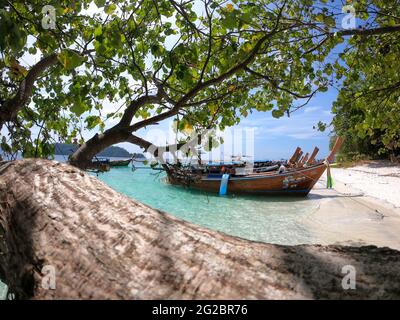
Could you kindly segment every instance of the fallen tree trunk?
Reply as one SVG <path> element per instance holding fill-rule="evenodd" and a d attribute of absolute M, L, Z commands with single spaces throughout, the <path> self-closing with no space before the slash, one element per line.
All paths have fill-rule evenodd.
<path fill-rule="evenodd" d="M 400 253 L 392 249 L 371 247 L 309 246 L 284 246 L 253 242 L 233 237 L 193 225 L 139 203 L 122 195 L 76 168 L 67 165 L 45 160 L 21 160 L 0 165 L 0 233 L 3 237 L 0 241 L 0 277 L 19 298 L 50 299 L 104 299 L 191 299 L 338 298 L 400 298 Z M 342 286 L 342 267 L 351 264 L 356 270 L 356 290 L 344 290 Z M 42 285 L 46 275 L 46 266 L 54 267 L 56 279 L 55 291 Z"/>

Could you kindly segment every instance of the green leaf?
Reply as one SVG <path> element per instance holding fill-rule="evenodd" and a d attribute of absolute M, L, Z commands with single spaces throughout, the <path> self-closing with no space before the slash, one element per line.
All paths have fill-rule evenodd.
<path fill-rule="evenodd" d="M 58 59 L 63 66 L 65 70 L 70 70 L 74 69 L 82 64 L 85 60 L 85 58 L 81 56 L 77 53 L 75 51 L 69 50 L 67 49 L 58 54 Z"/>
<path fill-rule="evenodd" d="M 321 14 L 319 14 L 315 16 L 315 20 L 318 22 L 323 23 L 325 18 L 325 15 Z"/>
<path fill-rule="evenodd" d="M 37 48 L 36 47 L 32 47 L 28 49 L 28 51 L 30 54 L 35 55 L 37 52 Z"/>
<path fill-rule="evenodd" d="M 71 108 L 70 107 L 70 111 L 74 113 L 75 115 L 79 117 L 80 116 L 86 111 L 88 110 L 88 106 L 83 102 L 82 101 L 79 97 L 73 104 Z"/>
<path fill-rule="evenodd" d="M 336 22 L 334 18 L 331 16 L 327 16 L 324 18 L 324 22 L 328 27 L 332 27 L 332 28 L 336 26 Z"/>
<path fill-rule="evenodd" d="M 111 4 L 107 6 L 106 5 L 105 12 L 106 14 L 110 15 L 116 10 L 116 6 L 115 4 Z"/>
<path fill-rule="evenodd" d="M 96 0 L 94 1 L 96 5 L 96 6 L 100 8 L 103 7 L 104 7 L 106 0 Z"/>
<path fill-rule="evenodd" d="M 86 118 L 85 121 L 87 123 L 87 127 L 88 129 L 92 129 L 96 127 L 97 125 L 101 125 L 102 123 L 102 121 L 100 117 L 99 116 L 91 115 Z"/>
<path fill-rule="evenodd" d="M 101 25 L 100 25 L 95 29 L 94 34 L 95 38 L 96 38 L 102 35 L 103 34 L 103 30 Z"/>
<path fill-rule="evenodd" d="M 283 110 L 279 110 L 280 109 L 276 110 L 273 110 L 272 112 L 272 116 L 275 118 L 280 118 L 284 115 L 284 111 Z"/>

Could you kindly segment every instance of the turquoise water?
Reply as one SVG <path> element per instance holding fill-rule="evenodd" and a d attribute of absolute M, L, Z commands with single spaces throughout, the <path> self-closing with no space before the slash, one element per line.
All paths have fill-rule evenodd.
<path fill-rule="evenodd" d="M 97 177 L 106 183 L 114 189 L 130 197 L 155 208 L 160 209 L 187 221 L 232 235 L 252 240 L 281 244 L 296 244 L 315 243 L 315 240 L 302 224 L 302 220 L 312 213 L 317 207 L 317 202 L 306 198 L 273 197 L 230 195 L 222 197 L 217 195 L 198 191 L 189 190 L 183 187 L 166 184 L 164 172 L 160 174 L 153 170 L 141 169 L 132 172 L 130 167 L 124 168 L 114 168 L 109 172 L 101 174 Z"/>
<path fill-rule="evenodd" d="M 6 284 L 4 284 L 0 279 L 0 300 L 6 300 L 7 298 L 8 288 Z"/>

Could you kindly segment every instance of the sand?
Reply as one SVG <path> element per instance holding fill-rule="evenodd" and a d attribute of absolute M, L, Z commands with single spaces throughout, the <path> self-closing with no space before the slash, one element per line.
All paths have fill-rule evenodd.
<path fill-rule="evenodd" d="M 364 245 L 375 245 L 381 247 L 389 247 L 400 250 L 400 166 L 393 166 L 386 162 L 374 162 L 346 169 L 332 169 L 332 175 L 334 179 L 334 190 L 326 190 L 326 174 L 321 178 L 310 194 L 310 200 L 318 202 L 318 209 L 306 217 L 302 222 L 317 239 L 320 244 L 338 244 L 359 246 Z"/>
<path fill-rule="evenodd" d="M 349 188 L 354 192 L 360 192 L 364 194 L 387 202 L 394 205 L 395 207 L 400 208 L 400 166 L 396 166 L 384 161 L 379 162 L 375 161 L 367 164 L 346 169 L 340 169 L 332 168 L 332 174 L 334 178 Z"/>

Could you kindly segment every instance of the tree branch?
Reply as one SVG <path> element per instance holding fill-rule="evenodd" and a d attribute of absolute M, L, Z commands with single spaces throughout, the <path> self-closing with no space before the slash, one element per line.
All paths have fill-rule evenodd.
<path fill-rule="evenodd" d="M 175 151 L 179 151 L 183 146 L 192 147 L 198 144 L 199 141 L 201 141 L 201 137 L 204 132 L 197 134 L 188 141 L 176 143 L 177 144 L 171 144 L 163 146 L 155 146 L 150 142 L 144 139 L 132 134 L 126 141 L 134 144 L 142 148 L 147 152 L 151 153 L 155 157 L 161 157 L 164 152 Z"/>
<path fill-rule="evenodd" d="M 229 78 L 245 68 L 248 65 L 253 62 L 259 50 L 265 42 L 279 32 L 278 28 L 280 19 L 282 14 L 281 10 L 278 16 L 276 25 L 272 31 L 266 34 L 258 40 L 249 54 L 246 59 L 234 66 L 224 73 L 216 77 L 203 82 L 198 83 L 197 85 L 188 92 L 180 99 L 176 103 L 172 109 L 166 112 L 150 118 L 144 120 L 131 126 L 130 129 L 132 131 L 136 131 L 142 128 L 152 124 L 166 119 L 170 117 L 175 116 L 184 105 L 194 97 L 201 91 L 213 85 L 218 84 Z"/>
<path fill-rule="evenodd" d="M 130 103 L 130 105 L 126 108 L 124 113 L 120 121 L 117 126 L 122 127 L 129 127 L 130 124 L 134 116 L 139 109 L 143 106 L 147 104 L 156 103 L 160 103 L 161 99 L 159 95 L 146 95 L 137 99 Z"/>
<path fill-rule="evenodd" d="M 32 93 L 34 83 L 39 76 L 47 69 L 52 66 L 58 63 L 57 53 L 54 53 L 44 58 L 31 68 L 24 80 L 21 82 L 17 92 L 14 97 L 4 102 L 0 109 L 0 125 L 7 121 L 11 121 L 23 107 L 29 99 Z"/>
<path fill-rule="evenodd" d="M 6 101 L 1 105 L 0 110 L 0 129 L 4 122 L 13 120 L 19 112 L 29 100 L 32 94 L 34 84 L 37 79 L 41 76 L 44 71 L 58 63 L 58 53 L 54 53 L 46 57 L 45 57 L 33 66 L 29 71 L 24 79 L 20 84 L 18 90 L 14 96 L 14 97 Z M 91 50 L 87 50 L 80 53 L 79 54 L 83 55 L 88 54 L 94 51 L 92 48 Z"/>
<path fill-rule="evenodd" d="M 379 35 L 391 33 L 400 32 L 400 25 L 395 25 L 393 26 L 388 26 L 371 29 L 352 29 L 339 31 L 335 34 L 342 36 L 359 35 L 365 36 L 378 35 Z"/>
<path fill-rule="evenodd" d="M 205 61 L 200 75 L 199 82 L 202 82 L 203 80 L 204 74 L 209 62 L 210 58 L 211 58 L 212 44 L 212 14 L 210 14 L 207 7 L 207 3 L 205 3 L 205 11 L 207 16 L 209 27 L 208 46 L 207 56 Z"/>
<path fill-rule="evenodd" d="M 266 80 L 270 83 L 277 89 L 284 91 L 292 95 L 297 98 L 301 99 L 305 99 L 309 98 L 313 96 L 312 94 L 306 95 L 302 95 L 292 91 L 286 88 L 279 86 L 272 78 L 267 75 L 262 74 L 251 69 L 247 67 L 246 66 L 245 70 L 254 75 L 258 77 Z"/>

